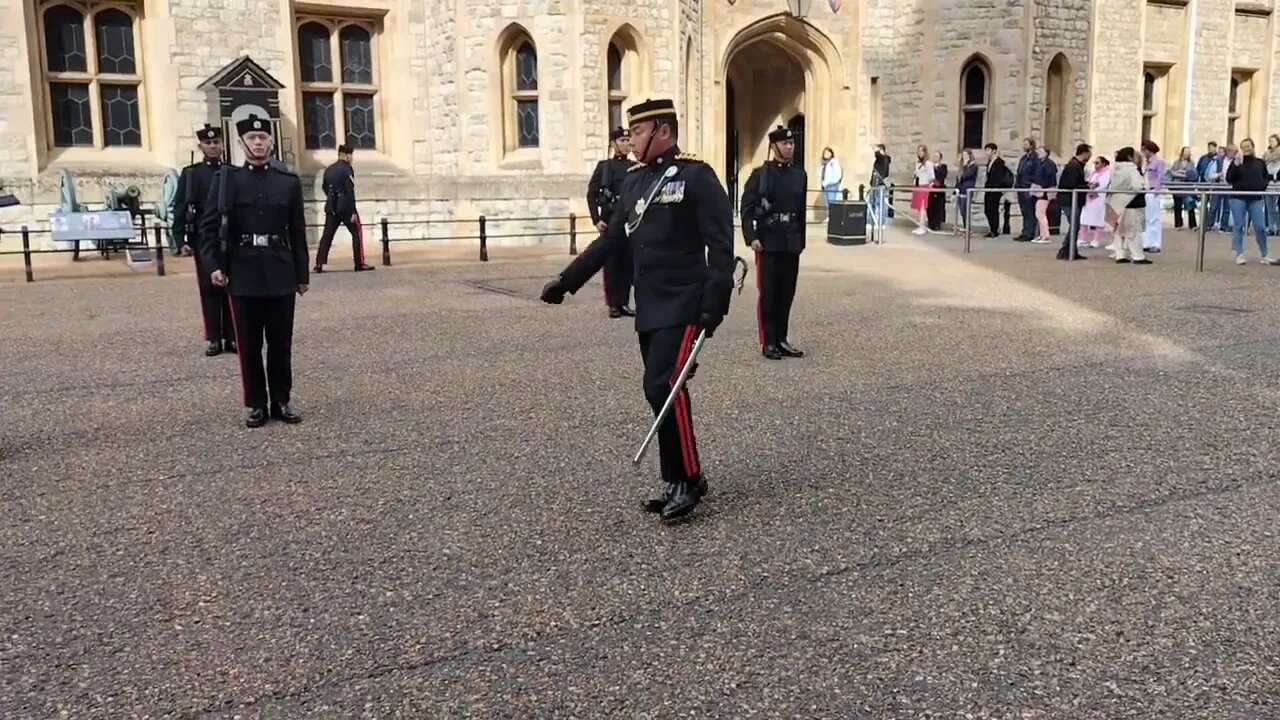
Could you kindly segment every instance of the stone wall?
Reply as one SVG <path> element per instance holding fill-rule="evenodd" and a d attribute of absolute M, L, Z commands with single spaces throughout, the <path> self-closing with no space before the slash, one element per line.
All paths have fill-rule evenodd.
<path fill-rule="evenodd" d="M 31 79 L 26 63 L 21 61 L 26 54 L 26 44 L 24 40 L 25 17 L 20 6 L 15 3 L 11 8 L 0 11 L 0 26 L 0 58 L 7 59 L 0 63 L 0 178 L 22 176 L 28 173 L 33 162 L 34 138 L 30 136 L 33 119 L 30 105 Z"/>
<path fill-rule="evenodd" d="M 1066 59 L 1070 72 L 1066 80 L 1066 112 L 1067 124 L 1065 146 L 1052 149 L 1063 158 L 1074 152 L 1074 145 L 1084 140 L 1087 133 L 1089 113 L 1090 41 L 1092 17 L 1090 0 L 1055 0 L 1034 3 L 1035 17 L 1030 80 L 1031 89 L 1028 113 L 1030 135 L 1045 140 L 1045 103 L 1062 102 L 1061 98 L 1046 98 L 1047 82 L 1050 65 L 1059 53 Z"/>
<path fill-rule="evenodd" d="M 1234 0 L 1198 0 L 1199 11 L 1194 20 L 1194 32 L 1195 54 L 1190 93 L 1190 126 L 1184 137 L 1189 137 L 1190 143 L 1181 143 L 1182 137 L 1177 138 L 1179 144 L 1189 144 L 1200 153 L 1209 140 L 1225 143 L 1226 113 L 1232 64 L 1230 47 Z M 1184 64 L 1179 71 L 1183 76 L 1187 72 Z M 1177 110 L 1182 111 L 1183 105 L 1176 105 Z"/>
<path fill-rule="evenodd" d="M 924 0 L 868 0 L 862 7 L 862 72 L 866 78 L 878 77 L 883 131 L 883 137 L 874 139 L 884 143 L 893 160 L 891 171 L 896 179 L 909 178 L 912 172 L 916 145 L 926 141 L 925 129 L 927 125 L 921 111 L 926 95 L 921 76 L 922 63 L 919 49 L 925 31 Z M 867 178 L 869 171 L 859 175 Z M 869 161 L 861 164 L 869 168 Z"/>
<path fill-rule="evenodd" d="M 1087 138 L 1099 152 L 1113 153 L 1116 148 L 1136 143 L 1140 131 L 1142 56 L 1140 50 L 1141 36 L 1135 37 L 1135 25 L 1141 20 L 1145 3 L 1141 0 L 1094 0 L 1092 31 L 1092 82 L 1090 90 L 1090 126 Z"/>

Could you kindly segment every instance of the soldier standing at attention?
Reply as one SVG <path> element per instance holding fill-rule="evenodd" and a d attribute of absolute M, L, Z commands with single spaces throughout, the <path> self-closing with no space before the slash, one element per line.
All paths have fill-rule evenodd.
<path fill-rule="evenodd" d="M 199 234 L 197 225 L 215 176 L 222 166 L 223 140 L 221 129 L 206 124 L 196 134 L 203 157 L 202 161 L 183 168 L 176 188 L 177 206 L 173 214 L 173 236 L 182 240 L 181 252 L 185 255 L 194 255 L 206 344 L 205 355 L 211 357 L 226 352 L 237 352 L 230 314 L 229 298 L 223 289 L 212 285 L 209 272 L 205 272 L 199 248 Z"/>
<path fill-rule="evenodd" d="M 601 234 L 606 232 L 608 220 L 620 195 L 623 180 L 633 164 L 627 155 L 631 152 L 630 131 L 625 128 L 619 127 L 610 132 L 610 139 L 613 146 L 613 157 L 598 161 L 588 185 L 587 199 L 593 223 Z M 606 302 L 610 318 L 633 317 L 635 313 L 627 306 L 631 295 L 633 262 L 629 244 L 624 238 L 623 244 L 606 260 L 602 275 Z"/>
<path fill-rule="evenodd" d="M 362 227 L 357 213 L 354 185 L 354 171 L 351 164 L 352 152 L 348 145 L 343 144 L 338 147 L 338 160 L 324 170 L 322 188 L 325 194 L 325 224 L 316 257 L 314 271 L 322 273 L 338 226 L 343 225 L 351 235 L 354 268 L 356 272 L 371 271 L 376 268 L 365 263 Z"/>
<path fill-rule="evenodd" d="M 223 166 L 209 191 L 200 221 L 201 250 L 204 270 L 209 271 L 212 283 L 230 293 L 233 322 L 238 348 L 248 428 L 264 426 L 269 416 L 291 424 L 302 421 L 289 402 L 292 382 L 291 351 L 296 297 L 308 291 L 308 260 L 301 183 L 297 175 L 267 163 L 272 150 L 271 122 L 253 115 L 235 124 L 247 160 L 244 167 Z M 265 375 L 262 360 L 264 338 L 267 352 Z"/>
<path fill-rule="evenodd" d="M 637 163 L 627 174 L 605 232 L 543 289 L 541 300 L 559 305 L 567 293 L 576 293 L 630 237 L 635 276 L 636 310 L 635 324 L 644 365 L 644 393 L 656 417 L 666 401 L 700 331 L 710 337 L 728 312 L 735 262 L 732 237 L 732 206 L 713 168 L 692 155 L 682 153 L 677 145 L 678 123 L 672 100 L 649 100 L 628 109 L 628 122 Z M 645 503 L 646 511 L 660 513 L 663 520 L 673 520 L 691 512 L 707 492 L 693 431 L 691 408 L 686 383 L 658 430 L 660 464 L 667 491 Z"/>
<path fill-rule="evenodd" d="M 746 242 L 756 253 L 759 340 L 764 358 L 776 360 L 786 357 L 802 358 L 804 354 L 788 342 L 789 317 L 796 289 L 800 255 L 805 248 L 805 197 L 807 178 L 805 170 L 792 165 L 794 138 L 792 130 L 779 126 L 768 135 L 774 158 L 752 171 L 746 182 L 741 202 L 741 226 Z"/>

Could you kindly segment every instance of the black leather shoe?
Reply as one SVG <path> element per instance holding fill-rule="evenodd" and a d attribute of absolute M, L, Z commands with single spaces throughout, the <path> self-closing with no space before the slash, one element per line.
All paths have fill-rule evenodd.
<path fill-rule="evenodd" d="M 354 271 L 357 272 L 371 271 L 375 270 L 375 267 L 367 264 L 363 264 L 354 267 Z"/>
<path fill-rule="evenodd" d="M 249 408 L 245 422 L 246 427 L 253 428 L 261 427 L 267 423 L 268 415 L 266 408 Z"/>
<path fill-rule="evenodd" d="M 783 356 L 786 357 L 799 358 L 804 357 L 804 352 L 792 346 L 786 341 L 778 343 L 778 348 Z"/>
<path fill-rule="evenodd" d="M 288 424 L 296 424 L 302 421 L 301 416 L 287 403 L 273 403 L 271 407 L 271 417 L 282 421 Z"/>
<path fill-rule="evenodd" d="M 762 348 L 762 356 L 771 360 L 780 360 L 783 356 L 781 351 L 776 345 L 767 345 Z"/>
<path fill-rule="evenodd" d="M 661 513 L 665 506 L 670 500 L 675 491 L 676 485 L 675 483 L 667 485 L 663 491 L 655 494 L 646 500 L 643 505 L 644 511 L 652 513 Z"/>
<path fill-rule="evenodd" d="M 324 271 L 323 266 L 321 265 L 317 265 L 313 267 L 312 272 L 315 273 L 323 273 Z"/>
<path fill-rule="evenodd" d="M 622 313 L 620 307 L 610 307 L 608 311 L 608 317 L 611 319 L 619 319 L 622 317 Z"/>
<path fill-rule="evenodd" d="M 668 501 L 662 509 L 661 516 L 664 521 L 670 521 L 683 517 L 691 512 L 698 505 L 702 496 L 700 480 L 686 480 L 676 484 L 674 491 Z"/>
<path fill-rule="evenodd" d="M 228 340 L 223 342 L 223 347 L 224 351 L 233 354 L 237 353 L 237 347 L 234 341 Z"/>
<path fill-rule="evenodd" d="M 617 308 L 621 315 L 627 317 L 635 317 L 635 312 L 627 305 L 625 304 Z"/>
<path fill-rule="evenodd" d="M 221 345 L 217 342 L 207 342 L 204 354 L 208 357 L 213 357 L 221 354 L 222 350 Z"/>

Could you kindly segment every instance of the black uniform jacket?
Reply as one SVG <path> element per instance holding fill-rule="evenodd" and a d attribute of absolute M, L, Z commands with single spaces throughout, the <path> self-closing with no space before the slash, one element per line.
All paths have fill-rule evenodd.
<path fill-rule="evenodd" d="M 643 220 L 630 236 L 634 265 L 636 332 L 642 332 L 697 323 L 703 312 L 718 321 L 728 313 L 735 261 L 732 237 L 732 209 L 726 193 L 712 167 L 674 147 L 649 164 L 637 163 L 627 174 L 606 232 L 582 252 L 561 274 L 561 280 L 570 292 L 576 292 L 602 267 L 608 255 L 627 241 L 626 226 L 643 214 Z M 649 201 L 650 192 L 673 166 L 676 172 Z"/>
<path fill-rule="evenodd" d="M 593 224 L 598 223 L 602 220 L 608 220 L 608 208 L 604 199 L 599 192 L 604 188 L 611 192 L 615 200 L 620 197 L 623 180 L 634 163 L 626 157 L 619 157 L 615 156 L 598 162 L 590 179 L 587 190 L 587 201 Z"/>
<path fill-rule="evenodd" d="M 225 164 L 218 174 L 227 173 L 226 202 L 229 211 L 226 256 L 221 250 L 219 240 L 219 176 L 213 179 L 200 221 L 200 248 L 203 272 L 222 270 L 230 280 L 227 291 L 235 296 L 260 297 L 291 295 L 310 280 L 301 183 L 297 175 L 290 171 L 264 166 L 233 167 Z M 254 246 L 252 235 L 273 236 L 265 246 Z"/>
<path fill-rule="evenodd" d="M 356 212 L 356 203 L 354 183 L 354 171 L 350 163 L 344 160 L 338 160 L 326 168 L 323 175 L 322 188 L 326 197 L 325 212 L 335 214 L 342 220 L 349 220 Z"/>
<path fill-rule="evenodd" d="M 766 252 L 801 253 L 805 248 L 805 231 L 807 174 L 804 169 L 776 161 L 770 161 L 753 170 L 745 184 L 740 206 L 742 230 L 747 245 L 758 239 Z M 764 173 L 770 174 L 766 188 L 769 202 L 768 211 L 763 210 L 762 182 Z"/>
<path fill-rule="evenodd" d="M 204 208 L 209 189 L 217 172 L 222 166 L 222 162 L 206 160 L 184 167 L 179 176 L 176 192 L 172 231 L 176 237 L 181 237 L 184 244 L 196 249 L 199 244 L 198 223 Z"/>

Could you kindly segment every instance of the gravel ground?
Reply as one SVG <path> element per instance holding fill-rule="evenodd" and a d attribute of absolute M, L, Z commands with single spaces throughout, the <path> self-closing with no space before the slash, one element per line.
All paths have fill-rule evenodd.
<path fill-rule="evenodd" d="M 914 239 L 896 231 L 884 247 L 814 248 L 806 255 L 792 338 L 811 356 L 772 364 L 757 354 L 751 282 L 704 355 L 692 389 L 695 420 L 712 493 L 690 521 L 666 528 L 637 506 L 655 484 L 655 462 L 635 471 L 628 460 L 648 427 L 634 333 L 604 316 L 598 281 L 557 309 L 536 303 L 536 293 L 561 258 L 324 274 L 300 305 L 295 345 L 295 400 L 305 423 L 244 429 L 235 357 L 203 358 L 193 277 L 79 279 L 0 287 L 0 514 L 0 718 L 262 717 L 1261 718 L 1280 715 L 1280 510 L 1274 437 L 1280 268 L 1228 265 L 1218 239 L 1206 273 L 1192 273 L 1193 245 L 1179 238 L 1148 268 L 1052 261 L 1053 249 L 981 240 L 967 256 L 951 238 Z"/>

